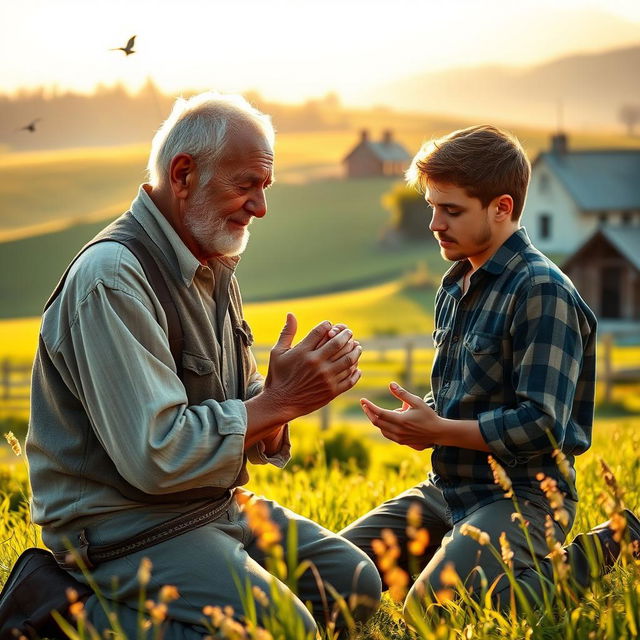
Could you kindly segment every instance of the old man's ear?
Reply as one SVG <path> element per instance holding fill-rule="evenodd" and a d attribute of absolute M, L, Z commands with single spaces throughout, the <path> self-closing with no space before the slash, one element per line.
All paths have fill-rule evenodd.
<path fill-rule="evenodd" d="M 186 199 L 196 184 L 197 179 L 195 159 L 189 154 L 185 153 L 180 153 L 172 158 L 169 169 L 169 180 L 174 196 L 180 199 Z"/>

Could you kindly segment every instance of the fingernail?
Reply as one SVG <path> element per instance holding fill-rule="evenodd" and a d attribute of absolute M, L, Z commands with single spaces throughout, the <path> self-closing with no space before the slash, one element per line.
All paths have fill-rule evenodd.
<path fill-rule="evenodd" d="M 401 389 L 397 383 L 393 382 L 390 385 L 391 388 L 395 390 Z"/>

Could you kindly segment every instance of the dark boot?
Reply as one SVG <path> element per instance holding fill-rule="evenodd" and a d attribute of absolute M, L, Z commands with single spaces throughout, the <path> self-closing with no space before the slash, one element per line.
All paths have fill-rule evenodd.
<path fill-rule="evenodd" d="M 640 535 L 640 521 L 632 511 L 628 509 L 624 509 L 621 514 L 626 520 L 626 532 L 625 532 L 623 523 L 619 523 L 622 527 L 622 531 L 617 531 L 618 525 L 615 518 L 594 527 L 590 533 L 597 536 L 603 552 L 605 566 L 605 570 L 611 568 L 620 557 L 621 549 L 621 542 L 625 542 L 632 545 L 632 552 L 635 557 L 640 557 L 639 553 Z"/>
<path fill-rule="evenodd" d="M 594 527 L 591 531 L 577 535 L 571 543 L 565 547 L 568 562 L 572 569 L 572 576 L 576 587 L 587 588 L 591 582 L 598 579 L 607 573 L 620 558 L 622 541 L 632 545 L 632 552 L 636 558 L 640 557 L 640 520 L 629 509 L 624 509 L 621 514 L 626 520 L 626 526 L 615 518 Z"/>
<path fill-rule="evenodd" d="M 67 589 L 74 589 L 79 599 L 86 599 L 92 592 L 90 588 L 74 579 L 70 574 L 59 568 L 50 552 L 42 549 L 32 548 L 26 550 L 17 560 L 0 594 L 0 640 L 14 640 L 22 635 L 28 638 L 53 637 L 64 637 L 50 612 L 57 611 L 66 618 L 70 604 L 67 595 Z"/>

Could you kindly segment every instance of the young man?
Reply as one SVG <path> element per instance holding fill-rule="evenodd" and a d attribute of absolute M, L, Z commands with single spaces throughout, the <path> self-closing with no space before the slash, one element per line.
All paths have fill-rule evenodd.
<path fill-rule="evenodd" d="M 422 190 L 433 212 L 430 227 L 440 245 L 443 258 L 456 262 L 446 273 L 436 297 L 434 342 L 436 349 L 430 391 L 424 400 L 392 383 L 389 390 L 403 403 L 396 411 L 384 410 L 365 398 L 361 402 L 366 416 L 389 440 L 420 450 L 432 447 L 432 471 L 424 482 L 392 499 L 346 528 L 341 534 L 374 557 L 371 543 L 385 528 L 394 531 L 404 552 L 399 563 L 409 569 L 406 552 L 408 507 L 417 502 L 430 541 L 419 561 L 421 572 L 409 593 L 407 604 L 447 587 L 441 577 L 448 564 L 477 592 L 481 573 L 472 570 L 479 565 L 490 585 L 503 571 L 487 547 L 468 534 L 470 525 L 487 534 L 495 547 L 504 531 L 514 552 L 513 567 L 520 580 L 539 593 L 540 576 L 531 569 L 534 560 L 518 520 L 512 520 L 513 502 L 495 482 L 488 455 L 506 469 L 528 528 L 537 561 L 549 554 L 545 534 L 546 515 L 552 515 L 555 538 L 562 543 L 573 523 L 577 501 L 574 458 L 590 447 L 594 403 L 596 318 L 562 271 L 532 246 L 520 221 L 530 177 L 530 164 L 520 144 L 512 135 L 491 126 L 478 126 L 458 131 L 422 147 L 408 171 L 408 183 Z M 541 488 L 540 473 L 556 482 L 564 497 L 563 509 L 554 513 Z M 509 602 L 510 585 L 504 577 L 493 592 L 498 601 Z M 562 473 L 553 452 L 557 447 L 566 458 Z M 553 574 L 548 560 L 543 572 Z"/>

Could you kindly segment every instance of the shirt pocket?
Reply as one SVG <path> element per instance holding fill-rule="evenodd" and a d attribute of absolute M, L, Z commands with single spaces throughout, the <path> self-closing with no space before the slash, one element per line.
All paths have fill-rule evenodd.
<path fill-rule="evenodd" d="M 213 360 L 207 357 L 183 351 L 182 357 L 183 373 L 183 383 L 187 392 L 187 396 L 190 404 L 200 404 L 206 400 L 211 399 L 221 402 L 226 399 L 224 391 L 220 380 L 218 368 Z"/>
<path fill-rule="evenodd" d="M 504 368 L 501 345 L 503 337 L 480 332 L 471 332 L 464 337 L 462 357 L 462 387 L 467 394 L 477 396 L 491 394 L 503 381 Z"/>
<path fill-rule="evenodd" d="M 444 343 L 446 339 L 450 329 L 448 328 L 440 328 L 433 331 L 432 335 L 434 346 L 436 350 L 440 349 Z"/>

